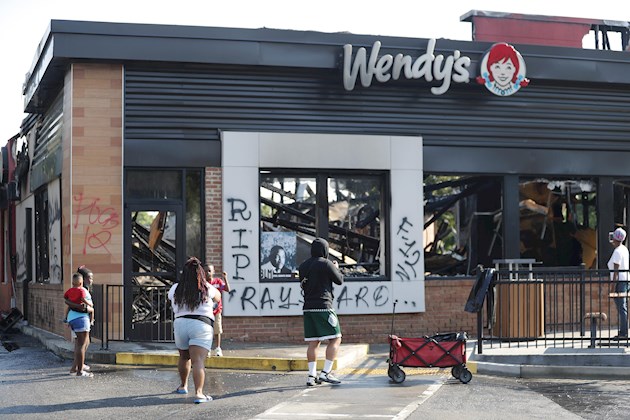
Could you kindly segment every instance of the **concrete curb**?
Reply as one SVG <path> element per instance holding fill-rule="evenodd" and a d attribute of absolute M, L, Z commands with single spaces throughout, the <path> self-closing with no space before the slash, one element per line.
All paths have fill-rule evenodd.
<path fill-rule="evenodd" d="M 306 358 L 280 358 L 260 356 L 250 357 L 223 356 L 221 357 L 209 357 L 205 363 L 206 368 L 245 370 L 284 371 L 308 371 L 308 364 Z M 128 365 L 150 365 L 177 366 L 178 358 L 178 352 L 158 353 L 142 353 L 120 352 L 116 353 L 115 364 Z M 351 365 L 361 358 L 367 356 L 369 349 L 369 345 L 363 344 L 361 345 L 354 345 L 337 358 L 333 365 L 333 369 L 342 369 Z M 321 358 L 318 361 L 318 369 L 322 370 L 324 362 Z"/>
<path fill-rule="evenodd" d="M 471 372 L 485 375 L 514 377 L 525 378 L 546 378 L 569 379 L 626 379 L 630 378 L 630 367 L 596 366 L 565 366 L 543 365 L 510 364 L 506 363 L 477 362 L 471 362 L 466 364 Z"/>
<path fill-rule="evenodd" d="M 303 357 L 271 357 L 262 355 L 248 356 L 234 356 L 208 357 L 205 364 L 206 368 L 244 370 L 281 371 L 308 371 L 308 364 L 305 356 L 306 348 L 304 348 Z M 104 364 L 168 366 L 177 366 L 179 356 L 177 350 L 152 351 L 140 352 L 116 351 L 100 349 L 89 349 L 85 361 Z M 23 333 L 40 341 L 44 347 L 60 357 L 69 360 L 73 359 L 73 345 L 62 337 L 37 328 L 23 324 L 18 327 Z M 369 349 L 369 344 L 351 344 L 342 347 L 337 358 L 334 363 L 333 369 L 342 369 L 352 365 L 358 360 L 367 356 Z M 318 370 L 323 368 L 324 360 L 320 357 L 318 361 Z"/>

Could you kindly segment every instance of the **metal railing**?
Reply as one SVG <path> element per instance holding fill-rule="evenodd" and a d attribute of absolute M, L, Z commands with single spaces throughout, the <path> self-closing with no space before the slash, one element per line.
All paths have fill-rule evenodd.
<path fill-rule="evenodd" d="M 616 283 L 611 282 L 611 270 L 587 270 L 579 268 L 534 268 L 526 270 L 501 270 L 487 269 L 478 274 L 478 283 L 486 276 L 493 275 L 485 294 L 485 307 L 476 306 L 478 315 L 477 326 L 478 348 L 481 354 L 484 342 L 488 347 L 568 347 L 572 348 L 599 347 L 625 347 L 630 345 L 628 338 L 618 339 L 619 325 L 619 317 L 615 300 L 628 299 L 628 293 L 614 294 Z M 620 333 L 627 336 L 627 331 Z"/>
<path fill-rule="evenodd" d="M 477 314 L 477 334 L 479 354 L 484 344 L 488 347 L 620 347 L 630 345 L 629 339 L 618 340 L 613 338 L 618 334 L 619 318 L 614 296 L 610 295 L 615 286 L 610 279 L 612 273 L 608 270 L 587 270 L 579 268 L 534 268 L 526 270 L 505 270 L 483 269 L 478 274 L 477 287 L 486 275 L 490 280 L 485 291 L 476 290 L 481 297 L 475 306 Z M 148 286 L 96 285 L 93 291 L 97 323 L 91 335 L 102 340 L 102 346 L 107 349 L 109 341 L 144 341 L 173 342 L 173 313 L 167 295 L 169 286 Z M 625 296 L 617 299 L 629 299 Z"/>
<path fill-rule="evenodd" d="M 94 306 L 94 315 L 95 323 L 91 329 L 90 336 L 97 339 L 101 341 L 101 345 L 103 348 L 104 336 L 104 327 L 103 329 L 104 324 L 106 309 L 106 305 L 103 299 L 105 285 L 99 284 L 93 284 L 92 287 L 91 294 Z"/>
<path fill-rule="evenodd" d="M 105 310 L 103 326 L 103 347 L 107 349 L 110 341 L 163 342 L 173 342 L 173 314 L 169 299 L 167 297 L 169 286 L 141 286 L 105 285 L 105 291 L 103 299 Z"/>

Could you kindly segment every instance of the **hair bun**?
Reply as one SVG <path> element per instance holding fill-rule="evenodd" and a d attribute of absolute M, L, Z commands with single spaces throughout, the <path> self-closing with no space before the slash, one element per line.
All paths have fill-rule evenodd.
<path fill-rule="evenodd" d="M 186 265 L 202 266 L 201 265 L 201 263 L 199 259 L 195 257 L 191 257 L 187 260 Z"/>

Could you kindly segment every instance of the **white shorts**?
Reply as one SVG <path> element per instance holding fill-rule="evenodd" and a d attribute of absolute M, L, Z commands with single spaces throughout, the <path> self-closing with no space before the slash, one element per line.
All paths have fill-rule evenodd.
<path fill-rule="evenodd" d="M 190 345 L 194 345 L 206 348 L 210 352 L 212 348 L 213 336 L 214 334 L 212 326 L 200 320 L 185 318 L 176 318 L 174 321 L 174 335 L 176 347 L 180 350 L 188 350 Z"/>

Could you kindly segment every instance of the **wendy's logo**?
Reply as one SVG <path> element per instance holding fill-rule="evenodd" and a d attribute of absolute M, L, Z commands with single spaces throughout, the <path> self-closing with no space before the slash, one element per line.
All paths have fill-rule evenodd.
<path fill-rule="evenodd" d="M 480 64 L 480 75 L 475 79 L 479 84 L 483 84 L 489 91 L 498 96 L 510 96 L 529 84 L 529 80 L 526 77 L 526 68 L 525 63 L 521 55 L 513 46 L 506 43 L 498 43 L 493 45 L 490 49 L 483 57 Z"/>

